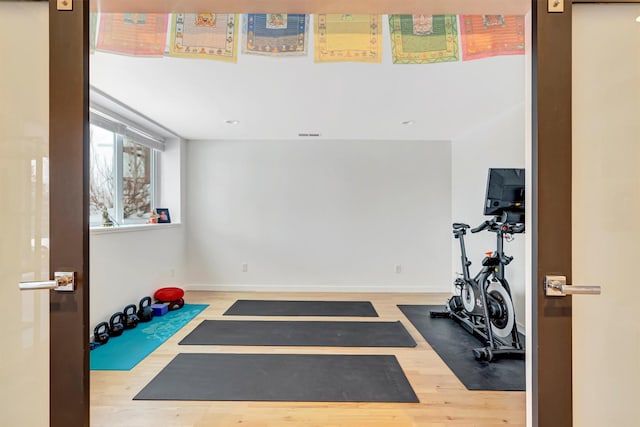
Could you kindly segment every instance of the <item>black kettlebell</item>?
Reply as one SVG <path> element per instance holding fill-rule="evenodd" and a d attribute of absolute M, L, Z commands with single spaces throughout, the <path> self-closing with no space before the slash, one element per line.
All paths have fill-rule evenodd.
<path fill-rule="evenodd" d="M 121 336 L 124 330 L 124 326 L 122 322 L 123 316 L 123 312 L 116 312 L 111 316 L 109 324 L 109 336 L 113 337 Z"/>
<path fill-rule="evenodd" d="M 126 306 L 123 310 L 124 320 L 124 329 L 132 329 L 136 327 L 139 322 L 139 318 L 136 314 L 137 307 L 133 304 L 131 304 Z"/>
<path fill-rule="evenodd" d="M 148 296 L 141 299 L 139 305 L 139 309 L 137 315 L 140 322 L 147 322 L 151 321 L 154 316 L 153 308 L 152 310 L 151 306 L 152 302 L 151 297 Z"/>
<path fill-rule="evenodd" d="M 107 343 L 109 339 L 109 324 L 103 321 L 98 324 L 94 329 L 94 341 L 102 345 Z"/>

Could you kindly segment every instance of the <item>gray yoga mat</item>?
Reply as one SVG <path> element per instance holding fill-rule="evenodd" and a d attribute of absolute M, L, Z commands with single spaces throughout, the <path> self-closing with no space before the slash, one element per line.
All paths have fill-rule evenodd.
<path fill-rule="evenodd" d="M 468 390 L 525 391 L 525 360 L 499 359 L 492 362 L 481 362 L 476 360 L 472 353 L 472 349 L 482 346 L 481 342 L 456 322 L 448 318 L 430 318 L 430 311 L 442 311 L 446 309 L 444 305 L 435 306 L 431 305 L 398 305 L 399 308 L 465 386 Z"/>
<path fill-rule="evenodd" d="M 420 402 L 395 357 L 391 355 L 320 355 L 298 354 L 220 354 L 184 353 L 178 355 L 146 386 L 135 396 L 133 400 L 256 401 L 362 402 Z"/>
<path fill-rule="evenodd" d="M 326 316 L 347 317 L 351 316 L 356 317 L 379 317 L 371 302 L 365 301 L 302 301 L 280 300 L 237 300 L 223 315 L 262 316 Z"/>
<path fill-rule="evenodd" d="M 233 345 L 256 346 L 310 346 L 343 347 L 415 347 L 416 343 L 404 326 L 399 321 L 393 322 L 320 321 L 253 321 L 231 320 L 204 320 L 178 344 L 183 345 Z"/>

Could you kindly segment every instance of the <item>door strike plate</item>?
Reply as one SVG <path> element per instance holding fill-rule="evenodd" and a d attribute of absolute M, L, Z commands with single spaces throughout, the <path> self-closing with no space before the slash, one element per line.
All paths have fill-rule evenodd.
<path fill-rule="evenodd" d="M 548 12 L 553 13 L 565 12 L 564 11 L 564 0 L 548 0 Z"/>
<path fill-rule="evenodd" d="M 73 0 L 57 0 L 57 10 L 60 11 L 69 11 L 73 10 Z"/>

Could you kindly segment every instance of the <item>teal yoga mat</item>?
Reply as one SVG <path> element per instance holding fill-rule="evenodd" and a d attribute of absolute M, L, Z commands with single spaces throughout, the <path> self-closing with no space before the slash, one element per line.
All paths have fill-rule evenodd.
<path fill-rule="evenodd" d="M 149 322 L 139 324 L 135 329 L 126 330 L 120 337 L 111 337 L 107 343 L 90 351 L 90 370 L 130 370 L 206 308 L 208 304 L 186 304 L 180 309 L 171 311 L 164 315 L 155 317 Z"/>

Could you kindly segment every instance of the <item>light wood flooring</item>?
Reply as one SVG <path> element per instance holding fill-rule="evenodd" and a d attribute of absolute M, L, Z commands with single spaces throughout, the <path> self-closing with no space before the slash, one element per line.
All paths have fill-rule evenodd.
<path fill-rule="evenodd" d="M 187 303 L 205 303 L 211 305 L 131 371 L 91 371 L 91 427 L 127 427 L 157 426 L 170 427 L 212 426 L 287 427 L 291 426 L 316 427 L 477 426 L 525 426 L 525 392 L 511 392 L 468 391 L 397 308 L 396 304 L 441 304 L 447 299 L 444 294 L 328 293 L 187 292 L 185 299 Z M 421 403 L 365 403 L 235 402 L 133 401 L 133 397 L 179 352 L 260 353 L 392 354 L 396 356 Z M 222 314 L 236 299 L 344 300 L 371 301 L 378 312 L 380 321 L 401 321 L 418 344 L 416 348 L 336 348 L 213 346 L 178 346 L 178 342 L 204 319 L 223 319 Z M 295 320 L 328 320 L 328 318 L 296 317 Z M 269 320 L 292 320 L 284 317 L 270 317 Z M 234 316 L 234 320 L 253 319 L 257 318 Z M 332 320 L 364 320 L 352 318 L 332 318 Z"/>

